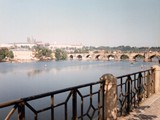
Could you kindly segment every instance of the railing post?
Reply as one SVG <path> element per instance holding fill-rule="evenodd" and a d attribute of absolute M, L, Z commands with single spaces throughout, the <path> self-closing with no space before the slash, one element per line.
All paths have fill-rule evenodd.
<path fill-rule="evenodd" d="M 155 65 L 152 67 L 154 70 L 155 75 L 154 73 L 155 86 L 155 93 L 160 93 L 160 66 L 156 65 Z"/>
<path fill-rule="evenodd" d="M 111 74 L 104 74 L 100 79 L 100 80 L 104 80 L 105 82 L 105 86 L 104 101 L 104 109 L 105 113 L 104 120 L 116 120 L 117 118 L 117 81 L 116 77 L 115 77 Z M 103 99 L 102 97 L 101 99 Z"/>
<path fill-rule="evenodd" d="M 129 113 L 131 108 L 131 104 L 129 103 L 132 103 L 131 98 L 131 92 L 130 94 L 131 90 L 131 84 L 130 86 L 131 82 L 131 79 L 129 75 L 126 81 L 127 81 L 126 88 L 127 86 L 127 92 L 126 90 L 127 96 L 127 107 L 126 110 L 128 115 Z"/>
<path fill-rule="evenodd" d="M 147 77 L 146 82 L 146 92 L 147 92 L 145 97 L 148 98 L 150 95 L 152 91 L 151 88 L 151 74 L 148 72 L 146 76 Z"/>
<path fill-rule="evenodd" d="M 142 74 L 140 73 L 139 72 L 137 84 L 138 90 L 138 106 L 142 100 L 143 96 L 142 95 Z"/>
<path fill-rule="evenodd" d="M 51 95 L 51 120 L 54 120 L 54 107 L 53 109 L 54 103 L 54 97 L 55 96 Z"/>
<path fill-rule="evenodd" d="M 19 103 L 18 106 L 18 120 L 25 120 L 25 104 L 23 103 Z"/>
<path fill-rule="evenodd" d="M 151 69 L 151 79 L 152 83 L 151 81 L 152 85 L 151 87 L 152 93 L 153 95 L 155 92 L 155 71 L 152 67 Z"/>
<path fill-rule="evenodd" d="M 77 115 L 77 92 L 75 88 L 72 92 L 72 111 L 73 113 L 72 120 L 78 120 Z"/>

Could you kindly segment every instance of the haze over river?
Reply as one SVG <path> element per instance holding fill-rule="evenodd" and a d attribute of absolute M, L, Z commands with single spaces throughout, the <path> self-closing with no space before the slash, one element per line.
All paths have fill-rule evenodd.
<path fill-rule="evenodd" d="M 17 99 L 34 95 L 52 91 L 69 87 L 86 83 L 89 83 L 94 81 L 98 81 L 101 76 L 106 73 L 110 73 L 116 76 L 124 75 L 130 73 L 131 73 L 150 68 L 153 64 L 158 64 L 158 62 L 143 62 L 141 61 L 132 63 L 128 61 L 50 61 L 46 62 L 41 62 L 19 63 L 0 63 L 0 103 L 9 101 L 15 99 Z"/>

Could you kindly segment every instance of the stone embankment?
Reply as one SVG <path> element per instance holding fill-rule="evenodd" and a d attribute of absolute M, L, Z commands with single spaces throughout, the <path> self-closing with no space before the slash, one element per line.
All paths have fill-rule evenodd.
<path fill-rule="evenodd" d="M 26 51 L 25 49 L 24 51 L 20 50 L 13 50 L 14 57 L 15 58 L 10 61 L 13 62 L 28 62 L 37 61 L 39 60 L 35 58 L 33 52 L 28 50 Z"/>

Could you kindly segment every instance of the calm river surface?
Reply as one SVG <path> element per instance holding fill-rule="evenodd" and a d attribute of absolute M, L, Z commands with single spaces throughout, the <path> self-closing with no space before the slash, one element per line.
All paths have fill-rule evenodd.
<path fill-rule="evenodd" d="M 158 62 L 135 62 L 132 64 L 128 61 L 58 61 L 60 62 L 54 61 L 49 61 L 47 62 L 41 62 L 19 63 L 0 63 L 0 103 L 12 100 L 30 96 L 32 95 L 39 94 L 69 87 L 95 81 L 98 81 L 101 76 L 106 73 L 111 73 L 116 76 L 118 76 L 150 68 L 153 64 L 158 64 Z"/>
<path fill-rule="evenodd" d="M 149 69 L 153 65 L 159 62 L 143 62 L 141 61 L 132 63 L 128 61 L 49 61 L 47 62 L 41 62 L 19 63 L 0 63 L 0 103 L 1 103 L 30 96 L 43 93 L 50 92 L 55 90 L 64 89 L 64 88 L 87 83 L 99 81 L 99 79 L 102 75 L 106 73 L 110 73 L 116 76 L 124 75 L 142 70 Z M 28 102 L 37 110 L 44 108 L 48 106 L 50 102 L 50 97 L 45 97 L 47 98 L 42 98 L 35 101 Z M 55 120 L 64 120 L 64 105 L 55 109 Z M 66 100 L 69 93 L 57 94 L 54 100 L 55 104 L 63 102 Z M 0 120 L 5 118 L 13 106 L 11 106 L 6 108 L 0 109 Z M 51 116 L 50 111 L 38 114 L 38 120 L 49 120 Z M 25 111 L 26 120 L 34 120 L 34 114 L 26 106 L 26 113 Z M 72 110 L 71 97 L 67 103 L 68 105 L 68 119 L 71 119 Z M 84 106 L 83 110 L 87 112 L 90 105 L 89 101 L 89 97 L 84 99 Z M 94 107 L 98 107 L 98 103 L 96 95 L 93 97 L 94 103 L 93 101 Z M 88 91 L 85 87 L 80 93 L 84 95 Z M 78 114 L 80 114 L 80 102 L 78 99 L 77 103 L 78 107 Z M 16 112 L 11 119 L 15 120 L 18 119 Z M 87 120 L 89 119 L 86 115 L 83 120 Z M 97 111 L 95 114 L 95 118 L 98 114 Z"/>

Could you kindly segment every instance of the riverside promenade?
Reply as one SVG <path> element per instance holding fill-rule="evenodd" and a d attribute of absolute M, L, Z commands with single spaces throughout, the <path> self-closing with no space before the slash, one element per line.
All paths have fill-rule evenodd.
<path fill-rule="evenodd" d="M 157 69 L 157 73 L 155 75 L 155 93 L 150 96 L 142 102 L 140 103 L 138 107 L 134 108 L 128 115 L 124 116 L 118 117 L 118 120 L 160 120 L 160 67 L 156 66 L 155 68 Z"/>
<path fill-rule="evenodd" d="M 160 92 L 159 94 L 155 94 L 151 96 L 151 97 L 147 99 L 142 103 L 141 103 L 139 107 L 135 108 L 131 113 L 130 111 L 130 114 L 126 116 L 119 117 L 118 120 L 160 120 Z"/>

